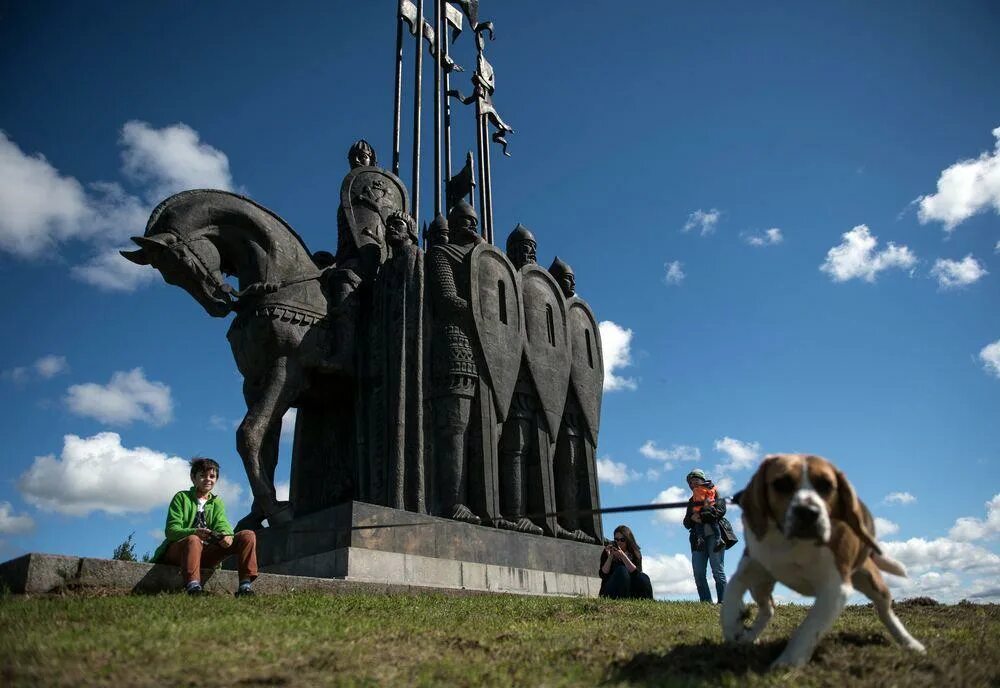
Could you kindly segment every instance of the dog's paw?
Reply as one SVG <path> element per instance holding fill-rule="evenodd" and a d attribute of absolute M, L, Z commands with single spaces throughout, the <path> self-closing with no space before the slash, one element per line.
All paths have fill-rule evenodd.
<path fill-rule="evenodd" d="M 904 647 L 908 650 L 916 652 L 920 654 L 926 654 L 926 649 L 924 645 L 918 641 L 914 639 L 910 638 L 910 642 L 904 643 Z"/>

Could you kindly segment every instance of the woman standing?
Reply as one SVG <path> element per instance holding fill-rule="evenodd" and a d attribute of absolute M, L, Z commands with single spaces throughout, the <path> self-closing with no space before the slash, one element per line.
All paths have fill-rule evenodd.
<path fill-rule="evenodd" d="M 715 584 L 718 604 L 722 602 L 727 580 L 724 569 L 724 557 L 725 547 L 721 541 L 719 524 L 726 511 L 725 500 L 717 498 L 711 503 L 699 504 L 704 494 L 714 491 L 714 486 L 702 470 L 693 470 L 685 477 L 693 496 L 689 500 L 683 524 L 689 531 L 689 539 L 691 547 L 693 573 L 700 600 L 711 604 L 712 598 L 707 580 L 706 569 L 710 564 Z"/>
<path fill-rule="evenodd" d="M 642 570 L 642 559 L 640 549 L 631 530 L 626 525 L 620 525 L 613 532 L 614 541 L 605 546 L 602 554 L 599 572 L 602 582 L 599 595 L 603 597 L 616 598 L 636 598 L 653 599 L 651 580 Z"/>

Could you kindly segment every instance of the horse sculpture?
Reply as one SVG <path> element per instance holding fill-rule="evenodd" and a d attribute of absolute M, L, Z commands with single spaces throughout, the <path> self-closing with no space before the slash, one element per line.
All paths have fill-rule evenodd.
<path fill-rule="evenodd" d="M 274 482 L 282 415 L 318 380 L 350 379 L 354 373 L 354 299 L 335 287 L 337 271 L 330 263 L 312 255 L 296 232 L 276 214 L 240 194 L 215 190 L 191 190 L 167 198 L 152 212 L 143 237 L 132 237 L 140 249 L 120 253 L 132 262 L 156 268 L 167 282 L 188 291 L 213 318 L 237 314 L 227 334 L 238 369 L 243 376 L 247 412 L 237 432 L 237 449 L 243 461 L 253 496 L 251 512 L 238 523 L 238 528 L 259 528 L 265 517 L 271 526 L 290 522 L 293 516 L 290 503 L 277 501 Z M 238 289 L 225 281 L 227 276 L 236 277 Z"/>

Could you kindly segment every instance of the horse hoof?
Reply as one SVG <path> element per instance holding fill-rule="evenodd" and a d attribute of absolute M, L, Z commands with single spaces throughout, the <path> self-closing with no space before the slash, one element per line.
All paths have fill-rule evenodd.
<path fill-rule="evenodd" d="M 287 502 L 279 502 L 277 507 L 271 512 L 267 516 L 269 527 L 274 527 L 289 524 L 293 520 L 294 516 L 291 504 Z"/>
<path fill-rule="evenodd" d="M 250 530 L 254 531 L 259 530 L 264 526 L 262 524 L 263 518 L 259 513 L 252 512 L 245 516 L 238 521 L 234 529 L 235 533 L 244 530 Z"/>

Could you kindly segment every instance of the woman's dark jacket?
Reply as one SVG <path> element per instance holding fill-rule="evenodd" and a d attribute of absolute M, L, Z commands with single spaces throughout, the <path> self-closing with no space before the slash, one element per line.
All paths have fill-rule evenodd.
<path fill-rule="evenodd" d="M 599 574 L 602 579 L 609 577 L 614 570 L 616 566 L 620 566 L 625 567 L 625 564 L 617 560 L 613 561 L 609 571 L 606 575 L 603 571 L 604 565 L 609 555 L 606 551 L 602 551 L 599 567 Z M 634 555 L 626 550 L 626 554 L 635 566 L 635 571 L 630 574 L 634 576 L 642 572 L 642 557 L 640 552 Z"/>
<path fill-rule="evenodd" d="M 700 512 L 702 521 L 699 523 L 692 520 L 694 501 L 693 497 L 689 500 L 683 522 L 684 527 L 689 530 L 689 541 L 692 552 L 698 551 L 697 543 L 700 539 L 703 543 L 701 549 L 704 549 L 704 538 L 699 536 L 695 529 L 705 524 L 715 523 L 719 524 L 723 542 L 727 550 L 738 542 L 730 522 L 725 516 L 726 512 L 726 505 L 724 500 L 720 498 L 713 504 L 703 507 Z"/>

